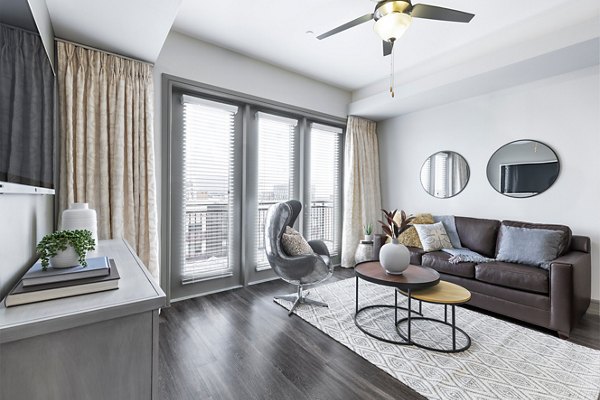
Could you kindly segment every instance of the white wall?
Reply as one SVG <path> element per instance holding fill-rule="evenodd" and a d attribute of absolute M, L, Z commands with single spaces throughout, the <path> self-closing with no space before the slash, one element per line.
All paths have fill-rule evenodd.
<path fill-rule="evenodd" d="M 2 262 L 0 266 L 0 299 L 4 298 L 10 289 L 22 275 L 27 268 L 31 266 L 37 257 L 35 253 L 35 246 L 44 235 L 53 231 L 54 223 L 54 195 L 0 194 L 0 258 Z"/>
<path fill-rule="evenodd" d="M 404 115 L 378 123 L 382 196 L 383 207 L 400 208 L 412 213 L 426 212 L 498 219 L 513 219 L 531 222 L 555 223 L 569 225 L 575 234 L 590 236 L 592 241 L 592 297 L 600 300 L 600 257 L 599 253 L 600 233 L 600 93 L 600 69 L 596 66 L 449 104 Z M 489 184 L 485 175 L 488 158 L 502 145 L 517 139 L 535 139 L 546 143 L 556 151 L 560 161 L 560 174 L 555 184 L 546 192 L 529 199 L 510 198 L 499 194 Z M 426 158 L 439 150 L 452 150 L 464 155 L 470 167 L 471 177 L 464 191 L 452 199 L 436 199 L 426 193 L 420 183 L 420 168 Z"/>

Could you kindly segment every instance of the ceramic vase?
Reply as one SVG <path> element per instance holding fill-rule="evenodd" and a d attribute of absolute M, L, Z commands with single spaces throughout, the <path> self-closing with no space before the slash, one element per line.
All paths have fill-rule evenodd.
<path fill-rule="evenodd" d="M 69 245 L 66 250 L 60 251 L 55 256 L 50 258 L 50 263 L 53 268 L 66 268 L 75 266 L 79 265 L 79 258 L 76 252 L 73 247 Z"/>
<path fill-rule="evenodd" d="M 69 208 L 63 211 L 62 216 L 62 223 L 61 230 L 81 230 L 85 229 L 91 231 L 95 243 L 98 243 L 97 230 L 97 218 L 96 211 L 88 207 L 88 203 L 72 203 Z"/>
<path fill-rule="evenodd" d="M 393 238 L 391 243 L 388 243 L 382 246 L 379 255 L 380 263 L 386 272 L 386 273 L 394 275 L 399 275 L 403 273 L 403 271 L 407 269 L 410 263 L 410 254 L 408 249 L 404 245 L 400 244 L 396 238 Z"/>

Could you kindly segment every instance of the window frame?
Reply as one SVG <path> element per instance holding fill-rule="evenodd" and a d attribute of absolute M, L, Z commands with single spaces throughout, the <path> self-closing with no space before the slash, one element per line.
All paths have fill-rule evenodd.
<path fill-rule="evenodd" d="M 233 223 L 237 225 L 235 234 L 239 237 L 237 253 L 240 255 L 238 265 L 239 276 L 233 276 L 220 284 L 213 284 L 215 280 L 207 279 L 202 295 L 259 283 L 277 278 L 272 269 L 257 270 L 255 252 L 256 247 L 254 231 L 256 216 L 251 210 L 257 209 L 257 168 L 258 147 L 252 143 L 257 139 L 258 127 L 256 112 L 262 112 L 298 120 L 298 142 L 297 165 L 295 182 L 297 198 L 305 205 L 310 204 L 310 197 L 304 187 L 310 175 L 310 127 L 312 122 L 342 129 L 341 171 L 340 178 L 343 184 L 343 144 L 345 139 L 346 119 L 262 98 L 167 74 L 162 74 L 161 84 L 162 114 L 161 157 L 161 198 L 160 234 L 161 286 L 166 293 L 168 302 L 198 296 L 194 293 L 172 296 L 171 290 L 172 280 L 171 272 L 174 261 L 171 246 L 173 242 L 172 231 L 173 207 L 177 205 L 173 197 L 173 184 L 171 176 L 173 164 L 173 133 L 176 122 L 173 98 L 174 94 L 186 94 L 214 101 L 235 105 L 239 107 L 239 148 L 236 147 L 236 164 L 239 163 L 241 174 L 239 184 L 239 213 Z M 297 229 L 304 233 L 304 211 L 297 223 Z M 343 201 L 339 211 L 341 221 Z M 343 185 L 339 188 L 343 194 Z"/>

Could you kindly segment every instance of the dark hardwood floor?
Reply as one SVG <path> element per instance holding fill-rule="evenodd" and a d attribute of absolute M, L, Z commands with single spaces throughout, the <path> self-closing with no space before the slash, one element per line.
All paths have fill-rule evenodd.
<path fill-rule="evenodd" d="M 329 400 L 342 399 L 424 399 L 419 394 L 296 316 L 288 317 L 286 311 L 272 301 L 274 295 L 293 291 L 293 287 L 282 281 L 273 281 L 250 287 L 174 303 L 170 308 L 163 309 L 160 318 L 159 393 L 162 400 L 234 399 L 238 400 L 265 399 L 325 399 Z M 571 341 L 600 350 L 600 317 L 596 314 L 588 313 L 572 333 Z M 353 270 L 338 269 L 328 283 L 354 276 Z"/>

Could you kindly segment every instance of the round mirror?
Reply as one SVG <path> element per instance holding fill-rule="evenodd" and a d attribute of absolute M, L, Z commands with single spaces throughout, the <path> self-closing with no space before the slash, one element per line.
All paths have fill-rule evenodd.
<path fill-rule="evenodd" d="M 464 158 L 458 153 L 450 151 L 442 151 L 434 154 L 427 158 L 421 168 L 421 183 L 426 192 L 437 198 L 450 198 L 460 193 L 468 183 L 470 172 L 468 164 Z"/>
<path fill-rule="evenodd" d="M 558 157 L 550 147 L 541 142 L 530 140 L 519 140 L 507 144 L 498 149 L 489 160 L 487 167 L 487 178 L 492 187 L 498 192 L 507 196 L 521 198 L 534 196 L 547 190 L 557 179 L 560 167 Z"/>

